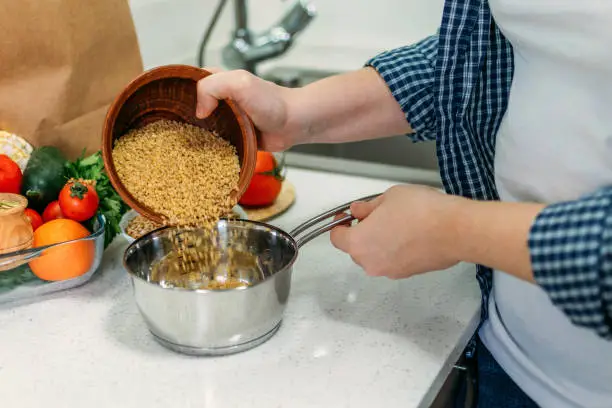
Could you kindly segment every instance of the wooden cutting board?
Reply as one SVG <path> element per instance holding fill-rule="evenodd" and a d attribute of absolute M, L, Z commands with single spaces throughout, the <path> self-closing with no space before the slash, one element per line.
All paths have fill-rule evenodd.
<path fill-rule="evenodd" d="M 265 221 L 273 218 L 281 214 L 291 207 L 295 201 L 296 197 L 295 188 L 293 184 L 286 180 L 284 180 L 281 190 L 274 204 L 266 207 L 257 208 L 253 208 L 242 206 L 243 210 L 247 213 L 249 220 L 258 221 Z"/>

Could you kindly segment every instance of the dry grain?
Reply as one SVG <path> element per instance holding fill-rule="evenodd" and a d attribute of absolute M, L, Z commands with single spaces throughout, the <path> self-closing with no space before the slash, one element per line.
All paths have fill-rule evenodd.
<path fill-rule="evenodd" d="M 219 249 L 217 242 L 217 232 L 214 226 L 220 218 L 229 214 L 236 203 L 235 193 L 237 189 L 240 169 L 239 162 L 235 149 L 230 143 L 214 134 L 198 127 L 183 123 L 162 120 L 129 132 L 117 141 L 113 150 L 113 159 L 119 178 L 131 194 L 140 202 L 166 218 L 165 224 L 182 227 L 173 229 L 169 235 L 174 249 L 152 268 L 152 279 L 167 287 L 179 287 L 195 289 L 228 289 L 246 285 L 235 273 L 241 265 L 255 263 L 256 257 L 251 254 L 237 254 L 233 251 Z M 126 232 L 132 236 L 140 236 L 161 226 L 138 216 L 130 223 Z"/>
<path fill-rule="evenodd" d="M 163 224 L 160 224 L 148 219 L 141 215 L 137 215 L 130 220 L 127 224 L 125 228 L 125 233 L 131 237 L 137 239 L 148 233 L 160 228 L 164 226 Z M 231 219 L 236 219 L 240 217 L 239 213 L 232 211 L 231 213 L 226 215 L 224 218 Z"/>
<path fill-rule="evenodd" d="M 144 235 L 157 229 L 163 227 L 163 225 L 152 221 L 140 215 L 138 215 L 130 220 L 127 225 L 125 232 L 130 236 L 135 239 L 137 239 Z"/>
<path fill-rule="evenodd" d="M 189 124 L 165 120 L 161 120 L 131 131 L 117 140 L 113 150 L 113 160 L 119 177 L 125 186 L 136 199 L 156 212 L 166 217 L 168 224 L 201 226 L 213 222 L 229 212 L 236 203 L 235 194 L 237 190 L 240 169 L 238 157 L 234 147 L 227 141 L 201 128 Z"/>

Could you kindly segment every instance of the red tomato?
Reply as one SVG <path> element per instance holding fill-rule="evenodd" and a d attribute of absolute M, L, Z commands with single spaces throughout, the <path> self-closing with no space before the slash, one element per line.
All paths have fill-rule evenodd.
<path fill-rule="evenodd" d="M 43 224 L 43 220 L 41 216 L 34 210 L 33 209 L 27 208 L 24 213 L 28 218 L 32 227 L 33 231 L 34 231 Z"/>
<path fill-rule="evenodd" d="M 65 217 L 80 222 L 85 221 L 94 216 L 98 208 L 99 202 L 99 197 L 92 183 L 85 181 L 75 180 L 71 180 L 61 189 L 59 196 L 59 203 L 61 210 Z"/>
<path fill-rule="evenodd" d="M 258 151 L 255 172 L 247 189 L 239 201 L 239 204 L 252 207 L 261 207 L 270 205 L 274 203 L 280 193 L 284 179 L 282 174 L 283 164 L 279 164 L 272 153 L 262 151 Z"/>
<path fill-rule="evenodd" d="M 4 154 L 0 154 L 0 192 L 19 194 L 22 180 L 22 172 L 19 166 L 11 158 Z"/>
<path fill-rule="evenodd" d="M 44 211 L 43 210 L 42 218 L 45 223 L 50 221 L 56 219 L 66 218 L 62 212 L 61 208 L 60 208 L 58 200 L 55 200 L 48 204 Z"/>

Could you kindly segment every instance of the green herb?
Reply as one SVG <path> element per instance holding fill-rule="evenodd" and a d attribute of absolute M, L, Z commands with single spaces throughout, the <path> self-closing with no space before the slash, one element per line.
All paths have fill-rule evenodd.
<path fill-rule="evenodd" d="M 123 201 L 112 186 L 108 177 L 105 171 L 101 153 L 99 151 L 90 156 L 84 158 L 84 153 L 80 158 L 72 162 L 68 162 L 66 165 L 67 172 L 66 177 L 71 178 L 95 181 L 95 188 L 99 198 L 99 204 L 98 213 L 104 216 L 106 221 L 105 238 L 104 246 L 107 247 L 117 235 L 121 232 L 119 224 L 122 216 L 129 208 Z M 92 219 L 89 223 L 93 223 Z"/>
<path fill-rule="evenodd" d="M 14 289 L 16 287 L 29 282 L 37 280 L 37 277 L 32 273 L 27 264 L 23 264 L 13 269 L 6 271 L 0 272 L 0 292 Z"/>

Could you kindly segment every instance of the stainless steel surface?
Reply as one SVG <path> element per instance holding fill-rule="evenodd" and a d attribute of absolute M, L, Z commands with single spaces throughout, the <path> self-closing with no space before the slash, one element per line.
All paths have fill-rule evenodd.
<path fill-rule="evenodd" d="M 434 142 L 413 143 L 405 134 L 393 137 L 341 144 L 316 144 L 295 146 L 288 151 L 314 156 L 334 158 L 340 158 L 357 162 L 396 166 L 407 168 L 427 170 L 438 173 L 437 159 Z"/>
<path fill-rule="evenodd" d="M 132 279 L 136 303 L 150 331 L 167 346 L 176 351 L 200 355 L 217 355 L 239 352 L 250 348 L 257 344 L 257 339 L 264 337 L 280 323 L 290 291 L 291 279 L 291 268 L 297 255 L 297 246 L 294 240 L 284 232 L 266 225 L 247 221 L 221 220 L 217 226 L 220 240 L 218 244 L 222 250 L 236 246 L 227 236 L 241 230 L 244 235 L 244 243 L 269 269 L 267 279 L 248 287 L 224 290 L 194 290 L 164 287 L 151 280 L 151 267 L 173 249 L 169 237 L 170 229 L 162 229 L 144 236 L 130 245 L 125 253 L 124 264 Z"/>
<path fill-rule="evenodd" d="M 315 154 L 308 154 L 291 151 L 286 153 L 286 162 L 289 166 L 329 172 L 390 180 L 400 183 L 408 183 L 428 185 L 437 188 L 442 188 L 442 183 L 439 172 L 427 169 L 405 166 L 401 166 L 377 163 L 347 159 L 343 157 L 335 156 L 326 156 Z"/>
<path fill-rule="evenodd" d="M 340 71 L 288 66 L 276 66 L 261 74 L 260 76 L 265 79 L 284 86 L 301 87 L 325 78 L 342 73 Z"/>
<path fill-rule="evenodd" d="M 355 220 L 354 216 L 352 214 L 348 213 L 337 219 L 313 230 L 308 232 L 309 229 L 328 218 L 340 215 L 349 209 L 351 205 L 355 200 L 344 204 L 343 204 L 327 211 L 303 223 L 290 232 L 290 236 L 297 237 L 298 248 L 302 246 L 323 233 L 327 232 L 339 225 L 351 222 Z M 357 201 L 368 201 L 379 196 L 381 194 L 375 194 L 360 199 Z"/>
<path fill-rule="evenodd" d="M 437 187 L 441 186 L 437 159 L 435 142 L 426 142 L 414 143 L 405 135 L 397 135 L 381 139 L 339 144 L 312 144 L 296 146 L 287 151 L 287 163 L 294 166 L 366 176 L 386 178 L 406 182 L 420 182 Z M 263 78 L 284 86 L 293 87 L 301 87 L 340 72 L 335 71 L 290 67 L 276 67 L 262 74 Z"/>
<path fill-rule="evenodd" d="M 235 0 L 234 12 L 235 16 L 235 27 L 231 42 L 223 48 L 222 54 L 223 64 L 229 69 L 244 69 L 256 74 L 258 63 L 277 57 L 283 54 L 292 46 L 295 39 L 309 24 L 316 15 L 316 10 L 313 4 L 307 0 L 298 0 L 280 20 L 272 27 L 259 34 L 252 33 L 248 26 L 248 4 L 246 0 Z"/>
<path fill-rule="evenodd" d="M 247 10 L 248 4 L 247 0 L 234 0 L 234 9 L 235 25 L 235 29 L 234 34 L 235 38 L 239 38 L 248 39 L 249 32 L 248 27 L 248 12 Z"/>
<path fill-rule="evenodd" d="M 199 347 L 192 347 L 181 344 L 173 343 L 162 337 L 160 337 L 153 332 L 151 333 L 158 342 L 170 350 L 187 355 L 200 356 L 220 356 L 233 354 L 248 350 L 258 346 L 264 343 L 274 335 L 279 329 L 283 321 L 279 321 L 277 325 L 273 327 L 270 331 L 257 338 L 241 343 L 237 345 L 208 349 L 204 351 Z"/>
<path fill-rule="evenodd" d="M 152 267 L 173 250 L 170 227 L 157 230 L 138 239 L 127 248 L 124 257 L 124 265 L 131 277 L 136 303 L 151 333 L 165 346 L 175 351 L 195 355 L 221 355 L 244 351 L 261 344 L 275 333 L 281 323 L 290 292 L 292 268 L 301 246 L 338 225 L 353 219 L 349 213 L 342 218 L 333 220 L 319 227 L 314 227 L 327 218 L 346 211 L 351 204 L 347 203 L 312 219 L 294 229 L 294 236 L 268 224 L 243 220 L 220 220 L 216 226 L 218 239 L 217 244 L 222 253 L 231 249 L 246 250 L 257 258 L 257 266 L 262 269 L 249 275 L 256 276 L 262 275 L 266 278 L 249 286 L 232 289 L 209 290 L 166 287 L 151 278 Z"/>
<path fill-rule="evenodd" d="M 94 233 L 87 237 L 72 241 L 0 255 L 0 265 L 8 266 L 16 260 L 23 261 L 30 261 L 42 256 L 44 252 L 56 247 L 79 241 L 91 241 L 95 245 L 94 258 L 88 271 L 81 276 L 68 280 L 49 282 L 36 278 L 26 264 L 22 264 L 4 272 L 0 272 L 0 304 L 31 300 L 48 294 L 65 290 L 85 284 L 94 276 L 100 265 L 104 251 L 104 243 L 105 221 L 102 216 L 97 216 Z M 17 283 L 20 279 L 26 281 L 23 283 Z M 63 267 L 58 264 L 58 268 Z"/>
<path fill-rule="evenodd" d="M 306 154 L 314 156 L 329 157 L 336 157 L 357 162 L 380 164 L 438 172 L 438 164 L 436 156 L 435 143 L 429 142 L 413 143 L 405 134 L 387 138 L 339 144 L 316 144 L 296 146 L 290 149 L 289 152 Z"/>

